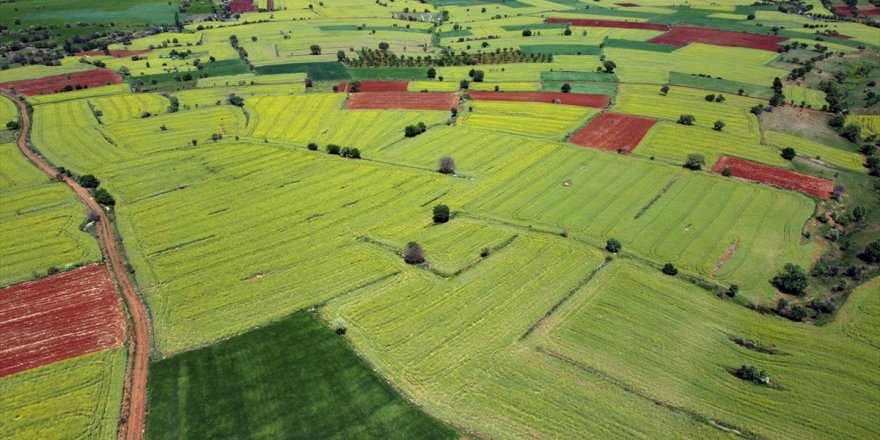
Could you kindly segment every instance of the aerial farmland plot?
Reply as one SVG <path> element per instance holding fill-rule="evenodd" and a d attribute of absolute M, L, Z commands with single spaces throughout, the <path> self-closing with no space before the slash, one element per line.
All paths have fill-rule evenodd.
<path fill-rule="evenodd" d="M 449 439 L 615 438 L 877 439 L 880 434 L 880 16 L 870 1 L 716 1 L 456 0 L 198 0 L 90 2 L 32 0 L 0 3 L 0 439 Z"/>

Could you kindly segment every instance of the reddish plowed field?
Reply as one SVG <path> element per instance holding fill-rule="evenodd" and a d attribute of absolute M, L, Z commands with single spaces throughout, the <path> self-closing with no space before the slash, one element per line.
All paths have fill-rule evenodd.
<path fill-rule="evenodd" d="M 573 26 L 594 27 L 624 28 L 629 29 L 640 29 L 664 31 L 669 30 L 669 25 L 657 24 L 608 20 L 577 19 L 561 18 L 549 18 L 545 21 L 549 23 L 568 23 Z"/>
<path fill-rule="evenodd" d="M 138 55 L 146 54 L 151 52 L 151 50 L 110 50 L 109 53 L 110 56 L 118 58 L 127 57 Z M 76 53 L 76 56 L 104 56 L 109 54 L 102 51 L 91 50 L 93 51 L 88 51 L 80 52 Z"/>
<path fill-rule="evenodd" d="M 844 16 L 851 17 L 855 15 L 853 13 L 848 6 L 836 6 L 838 7 L 834 7 L 835 12 L 836 12 Z"/>
<path fill-rule="evenodd" d="M 234 13 L 239 13 L 256 11 L 257 7 L 254 5 L 253 0 L 231 0 L 228 5 L 230 11 Z"/>
<path fill-rule="evenodd" d="M 875 16 L 880 15 L 880 8 L 876 7 L 867 7 L 863 9 L 859 9 L 860 14 L 868 16 Z"/>
<path fill-rule="evenodd" d="M 625 150 L 628 154 L 636 147 L 655 122 L 656 119 L 612 113 L 604 113 L 595 118 L 587 125 L 578 131 L 570 138 L 570 142 L 578 145 L 610 151 L 615 151 Z"/>
<path fill-rule="evenodd" d="M 732 176 L 757 182 L 769 184 L 780 188 L 802 192 L 819 198 L 828 199 L 834 188 L 834 183 L 823 179 L 794 172 L 759 163 L 726 156 L 722 156 L 712 168 L 713 172 L 720 173 L 726 168 L 731 168 Z"/>
<path fill-rule="evenodd" d="M 110 70 L 104 69 L 97 69 L 88 71 L 57 75 L 42 78 L 25 80 L 5 83 L 0 83 L 0 90 L 15 90 L 19 95 L 30 96 L 60 92 L 68 85 L 75 89 L 78 85 L 82 88 L 89 88 L 101 86 L 108 84 L 114 84 L 123 82 L 122 76 Z"/>
<path fill-rule="evenodd" d="M 111 280 L 109 271 L 105 265 L 93 265 L 35 281 L 0 289 L 0 377 L 77 356 L 121 345 L 125 335 L 125 324 L 119 301 Z"/>
<path fill-rule="evenodd" d="M 407 91 L 408 85 L 408 81 L 390 81 L 368 80 L 366 81 L 361 81 L 359 91 L 362 92 L 385 92 L 396 91 L 403 92 Z M 337 90 L 340 92 L 349 92 L 349 84 L 346 80 L 339 83 Z"/>
<path fill-rule="evenodd" d="M 349 95 L 348 103 L 346 108 L 350 110 L 371 109 L 395 109 L 418 110 L 439 110 L 448 111 L 453 107 L 458 108 L 459 102 L 459 97 L 457 93 L 394 92 L 374 92 L 372 93 L 354 93 Z"/>
<path fill-rule="evenodd" d="M 699 43 L 722 46 L 742 47 L 772 51 L 776 51 L 779 47 L 779 43 L 785 41 L 789 38 L 770 35 L 762 35 L 739 32 L 716 30 L 687 26 L 674 26 L 671 30 L 667 33 L 649 40 L 651 43 L 682 46 L 692 43 Z"/>
<path fill-rule="evenodd" d="M 483 91 L 469 91 L 468 93 L 474 100 L 499 101 L 524 102 L 535 102 L 552 103 L 558 99 L 560 104 L 594 108 L 603 108 L 607 106 L 610 101 L 610 97 L 606 95 L 583 94 L 573 93 L 551 92 L 505 92 Z"/>

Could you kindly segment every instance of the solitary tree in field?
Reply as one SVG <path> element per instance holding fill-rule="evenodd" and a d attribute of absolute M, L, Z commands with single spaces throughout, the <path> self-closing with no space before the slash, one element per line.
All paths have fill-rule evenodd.
<path fill-rule="evenodd" d="M 438 166 L 438 172 L 445 174 L 451 174 L 455 172 L 455 163 L 453 158 L 449 156 L 445 156 L 440 159 Z"/>
<path fill-rule="evenodd" d="M 426 258 L 424 252 L 419 244 L 415 242 L 408 242 L 403 252 L 403 257 L 404 261 L 408 264 L 421 264 L 425 262 Z"/>
<path fill-rule="evenodd" d="M 433 221 L 436 223 L 445 223 L 449 221 L 450 217 L 450 208 L 446 205 L 441 204 L 437 205 L 433 208 Z"/>
<path fill-rule="evenodd" d="M 427 70 L 426 74 L 428 79 L 433 79 L 436 77 L 436 73 L 437 73 L 435 68 L 432 67 Z"/>
<path fill-rule="evenodd" d="M 668 275 L 673 276 L 677 275 L 678 271 L 678 269 L 671 263 L 666 263 L 663 268 L 662 271 L 663 273 Z"/>
<path fill-rule="evenodd" d="M 379 48 L 382 52 L 386 52 L 389 48 L 390 47 L 389 43 L 385 42 L 380 42 L 378 46 Z"/>
<path fill-rule="evenodd" d="M 568 83 L 564 83 L 561 87 L 561 92 L 564 93 L 568 93 L 570 92 L 572 88 L 570 84 Z"/>
<path fill-rule="evenodd" d="M 701 154 L 693 153 L 688 155 L 686 160 L 685 167 L 694 170 L 700 170 L 705 164 L 705 157 Z"/>
<path fill-rule="evenodd" d="M 606 245 L 606 250 L 612 253 L 619 253 L 622 248 L 622 244 L 618 239 L 612 238 L 607 240 Z"/>
<path fill-rule="evenodd" d="M 771 284 L 773 285 L 782 292 L 796 295 L 800 295 L 804 293 L 808 285 L 808 280 L 806 274 L 803 269 L 799 266 L 788 262 L 784 267 L 782 271 L 771 280 Z"/>
<path fill-rule="evenodd" d="M 796 156 L 796 150 L 790 147 L 787 147 L 782 149 L 781 154 L 783 158 L 787 160 L 791 160 L 795 158 Z"/>
<path fill-rule="evenodd" d="M 465 89 L 466 91 L 469 87 L 469 81 L 467 80 L 461 80 L 460 83 L 460 89 Z"/>
<path fill-rule="evenodd" d="M 615 62 L 610 60 L 607 60 L 603 62 L 603 67 L 606 73 L 613 73 L 617 66 Z"/>
<path fill-rule="evenodd" d="M 671 88 L 667 85 L 663 85 L 660 90 L 662 95 L 667 95 L 670 89 Z"/>
<path fill-rule="evenodd" d="M 482 70 L 475 70 L 474 73 L 473 78 L 472 76 L 474 82 L 483 82 L 484 78 L 484 71 Z"/>
<path fill-rule="evenodd" d="M 310 51 L 312 55 L 320 55 L 321 53 L 321 47 L 317 44 L 314 44 L 310 45 Z"/>
<path fill-rule="evenodd" d="M 522 31 L 522 36 L 525 37 L 529 37 L 532 35 L 532 31 L 527 29 Z"/>
<path fill-rule="evenodd" d="M 571 29 L 567 27 L 562 34 L 566 36 L 570 36 L 572 34 L 572 30 Z"/>
<path fill-rule="evenodd" d="M 677 122 L 678 124 L 687 125 L 692 125 L 694 124 L 696 120 L 694 116 L 693 115 L 685 114 L 681 114 Z"/>
<path fill-rule="evenodd" d="M 722 131 L 726 124 L 725 122 L 721 120 L 717 120 L 714 124 L 713 129 L 716 131 Z"/>

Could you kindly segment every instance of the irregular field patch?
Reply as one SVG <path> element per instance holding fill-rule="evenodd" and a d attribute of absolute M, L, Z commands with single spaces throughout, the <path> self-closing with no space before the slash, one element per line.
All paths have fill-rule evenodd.
<path fill-rule="evenodd" d="M 58 275 L 31 282 L 0 289 L 0 368 L 0 377 L 61 360 L 121 345 L 125 332 L 124 320 L 108 269 L 103 265 L 93 265 Z"/>
<path fill-rule="evenodd" d="M 572 93 L 552 92 L 504 92 L 482 91 L 469 91 L 468 93 L 474 100 L 497 101 L 526 102 L 533 102 L 554 103 L 557 99 L 560 104 L 594 108 L 604 108 L 610 101 L 610 97 L 606 95 L 599 95 Z"/>
<path fill-rule="evenodd" d="M 97 69 L 88 71 L 57 75 L 41 78 L 16 81 L 4 83 L 0 83 L 0 90 L 15 90 L 19 95 L 30 96 L 51 93 L 61 92 L 65 87 L 69 86 L 73 88 L 88 88 L 120 83 L 123 81 L 122 76 L 115 72 L 104 69 Z"/>
<path fill-rule="evenodd" d="M 819 198 L 828 199 L 834 188 L 834 183 L 826 180 L 754 162 L 727 156 L 722 156 L 712 168 L 713 172 L 720 173 L 726 168 L 730 168 L 732 176 L 757 182 L 769 184 L 780 188 L 802 192 Z"/>
<path fill-rule="evenodd" d="M 350 110 L 373 109 L 396 109 L 419 110 L 448 110 L 458 107 L 458 93 L 410 92 L 375 92 L 364 94 L 355 93 L 350 95 L 346 108 Z"/>
<path fill-rule="evenodd" d="M 612 113 L 604 113 L 594 119 L 570 138 L 570 142 L 578 145 L 602 149 L 609 151 L 618 151 L 622 149 L 628 152 L 632 151 L 654 124 L 656 120 L 652 118 L 639 117 Z"/>
<path fill-rule="evenodd" d="M 104 56 L 108 55 L 117 58 L 121 58 L 133 56 L 147 54 L 153 51 L 145 48 L 144 50 L 114 50 L 102 51 L 96 50 L 77 52 L 75 55 L 79 57 L 86 56 Z"/>
<path fill-rule="evenodd" d="M 299 312 L 276 323 L 210 346 L 178 355 L 158 362 L 152 366 L 149 387 L 150 416 L 147 420 L 147 438 L 170 438 L 184 432 L 194 438 L 292 436 L 298 438 L 335 438 L 432 439 L 455 438 L 455 433 L 441 423 L 430 418 L 402 398 L 347 346 L 344 338 L 337 335 L 311 313 Z M 217 380 L 231 375 L 235 380 Z"/>
<path fill-rule="evenodd" d="M 771 51 L 777 51 L 780 43 L 788 39 L 788 37 L 752 34 L 741 32 L 726 31 L 686 26 L 673 26 L 669 32 L 647 41 L 652 43 L 683 46 L 693 43 L 699 43 L 722 46 L 743 47 Z"/>
<path fill-rule="evenodd" d="M 393 81 L 371 80 L 360 81 L 359 92 L 390 92 L 392 91 L 403 92 L 407 91 L 409 82 L 407 81 Z M 337 88 L 337 92 L 350 92 L 350 83 L 347 81 L 341 81 Z"/>

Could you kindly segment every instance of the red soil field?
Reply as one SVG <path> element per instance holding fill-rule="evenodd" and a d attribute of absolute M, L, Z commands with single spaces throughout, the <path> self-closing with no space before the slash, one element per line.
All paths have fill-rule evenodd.
<path fill-rule="evenodd" d="M 880 8 L 876 7 L 871 7 L 869 8 L 859 9 L 859 13 L 863 15 L 870 16 L 875 16 L 880 15 Z"/>
<path fill-rule="evenodd" d="M 474 100 L 497 101 L 526 102 L 535 102 L 552 103 L 558 99 L 560 104 L 594 108 L 604 108 L 610 103 L 610 96 L 604 95 L 552 92 L 505 92 L 483 91 L 469 91 L 468 93 Z"/>
<path fill-rule="evenodd" d="M 108 268 L 104 265 L 92 265 L 57 275 L 0 289 L 0 378 L 29 369 L 85 354 L 122 345 L 125 333 L 125 322 Z"/>
<path fill-rule="evenodd" d="M 417 110 L 438 110 L 449 111 L 452 107 L 459 108 L 459 98 L 458 93 L 420 92 L 393 92 L 354 93 L 350 94 L 346 108 L 350 110 L 369 109 L 394 109 Z"/>
<path fill-rule="evenodd" d="M 762 35 L 739 32 L 716 30 L 687 26 L 674 26 L 671 30 L 665 34 L 648 40 L 651 43 L 682 46 L 692 43 L 699 43 L 722 46 L 751 48 L 772 51 L 776 51 L 779 47 L 779 43 L 785 41 L 790 37 L 784 37 L 769 35 Z"/>
<path fill-rule="evenodd" d="M 30 96 L 60 92 L 67 86 L 76 89 L 78 85 L 82 88 L 88 88 L 101 86 L 111 84 L 121 83 L 123 80 L 122 76 L 110 70 L 104 69 L 99 69 L 81 72 L 77 72 L 68 74 L 56 75 L 35 79 L 31 79 L 4 83 L 0 83 L 0 90 L 8 91 L 13 90 L 21 95 Z"/>
<path fill-rule="evenodd" d="M 146 54 L 151 52 L 151 50 L 108 50 L 110 56 L 117 58 L 129 57 L 132 56 Z M 79 56 L 103 56 L 108 55 L 108 53 L 101 51 L 94 50 L 90 51 L 78 52 L 74 55 Z"/>
<path fill-rule="evenodd" d="M 835 186 L 833 182 L 759 163 L 722 155 L 712 168 L 712 172 L 721 173 L 726 168 L 731 168 L 732 176 L 761 183 L 769 184 L 781 188 L 805 193 L 816 197 L 828 199 Z"/>
<path fill-rule="evenodd" d="M 612 113 L 603 113 L 591 121 L 572 136 L 569 141 L 577 145 L 617 152 L 623 150 L 629 153 L 637 146 L 656 121 L 656 119 Z"/>
<path fill-rule="evenodd" d="M 267 0 L 267 10 L 272 11 L 275 9 L 274 6 L 274 0 Z"/>
<path fill-rule="evenodd" d="M 844 16 L 851 17 L 855 15 L 853 13 L 848 6 L 838 6 L 833 8 L 835 12 L 836 12 Z"/>
<path fill-rule="evenodd" d="M 383 92 L 396 91 L 403 92 L 407 91 L 408 85 L 408 81 L 390 81 L 370 80 L 366 80 L 360 82 L 360 92 Z M 350 91 L 348 81 L 341 81 L 336 89 L 340 92 L 346 92 Z"/>
<path fill-rule="evenodd" d="M 257 7 L 254 5 L 253 0 L 233 0 L 228 3 L 229 10 L 234 13 L 252 12 L 257 10 Z"/>
<path fill-rule="evenodd" d="M 606 20 L 579 19 L 559 18 L 549 18 L 545 21 L 548 23 L 568 23 L 573 26 L 594 27 L 624 28 L 629 29 L 640 29 L 664 31 L 669 30 L 669 25 L 659 24 Z"/>

